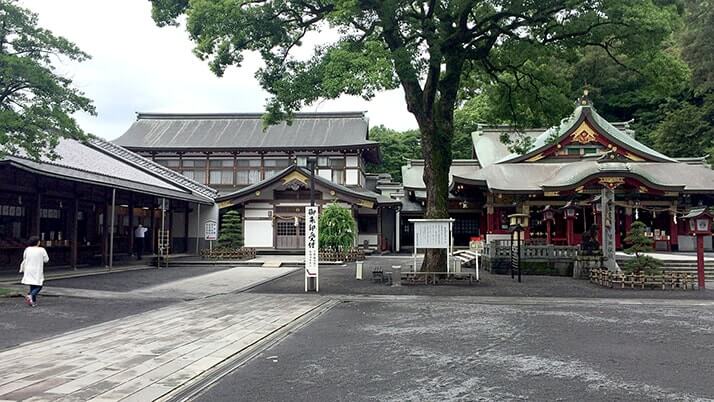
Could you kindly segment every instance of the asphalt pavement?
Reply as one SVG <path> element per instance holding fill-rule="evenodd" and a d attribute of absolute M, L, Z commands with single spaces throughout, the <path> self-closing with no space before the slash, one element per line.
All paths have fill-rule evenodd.
<path fill-rule="evenodd" d="M 714 313 L 711 306 L 701 307 L 602 304 L 595 301 L 573 305 L 488 305 L 472 303 L 402 301 L 398 302 L 358 302 L 341 304 L 239 368 L 198 397 L 196 401 L 333 401 L 548 400 L 609 401 L 618 400 L 706 400 L 714 398 L 714 344 Z"/>

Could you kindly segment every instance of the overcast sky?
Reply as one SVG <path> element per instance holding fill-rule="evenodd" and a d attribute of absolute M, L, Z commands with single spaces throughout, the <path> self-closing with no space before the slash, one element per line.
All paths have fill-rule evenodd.
<path fill-rule="evenodd" d="M 249 55 L 241 69 L 231 68 L 221 79 L 212 74 L 206 64 L 191 54 L 192 45 L 184 28 L 157 28 L 150 17 L 150 1 L 143 0 L 22 0 L 21 4 L 39 15 L 40 25 L 70 40 L 92 56 L 91 60 L 81 63 L 64 62 L 58 65 L 58 70 L 73 80 L 75 85 L 93 100 L 98 112 L 98 116 L 76 115 L 83 129 L 106 139 L 113 139 L 121 135 L 135 119 L 135 112 L 263 112 L 267 94 L 260 87 L 253 74 L 260 64 L 259 56 Z M 407 111 L 402 91 L 387 91 L 368 102 L 356 97 L 346 97 L 313 105 L 303 111 L 330 111 L 367 110 L 371 126 L 380 124 L 400 130 L 417 127 L 414 118 Z"/>

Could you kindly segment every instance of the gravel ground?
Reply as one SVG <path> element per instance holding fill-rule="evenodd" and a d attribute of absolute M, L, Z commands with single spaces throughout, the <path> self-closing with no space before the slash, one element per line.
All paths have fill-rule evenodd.
<path fill-rule="evenodd" d="M 44 296 L 40 293 L 37 307 L 33 308 L 26 305 L 22 297 L 0 298 L 0 350 L 13 347 L 19 344 L 57 335 L 88 326 L 144 312 L 150 310 L 163 307 L 171 303 L 171 300 L 151 301 L 145 300 L 91 299 Z"/>
<path fill-rule="evenodd" d="M 167 268 L 156 269 L 156 268 L 112 273 L 46 281 L 46 286 L 82 289 L 101 290 L 107 291 L 126 292 L 146 287 L 153 286 L 170 282 L 229 269 L 229 267 L 195 266 L 186 266 L 174 265 Z"/>
<path fill-rule="evenodd" d="M 507 275 L 494 275 L 481 271 L 481 282 L 476 284 L 428 286 L 423 285 L 394 287 L 370 281 L 373 267 L 380 267 L 386 271 L 391 271 L 391 266 L 399 264 L 406 268 L 411 264 L 411 258 L 368 258 L 365 263 L 364 280 L 355 280 L 355 263 L 342 266 L 320 266 L 320 293 L 328 295 L 351 295 L 360 294 L 385 295 L 481 296 L 527 296 L 552 297 L 621 298 L 697 299 L 714 299 L 714 290 L 709 289 L 704 291 L 616 289 L 605 288 L 592 284 L 585 280 L 576 280 L 569 277 L 539 276 L 522 276 L 522 283 L 513 280 Z M 268 293 L 304 293 L 304 279 L 302 271 L 300 271 L 252 289 L 253 292 Z"/>
<path fill-rule="evenodd" d="M 712 375 L 714 371 L 714 314 L 710 307 L 627 306 L 590 303 L 574 305 L 488 305 L 448 302 L 414 304 L 405 302 L 352 302 L 339 305 L 253 359 L 220 381 L 196 400 L 201 401 L 319 401 L 548 400 L 612 401 L 617 400 L 700 400 L 714 398 Z"/>

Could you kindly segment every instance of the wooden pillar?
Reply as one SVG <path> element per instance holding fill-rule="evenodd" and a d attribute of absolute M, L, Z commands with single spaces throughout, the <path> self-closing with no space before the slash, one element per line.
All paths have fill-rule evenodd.
<path fill-rule="evenodd" d="M 102 202 L 103 205 L 102 210 L 102 226 L 103 230 L 101 235 L 102 241 L 102 262 L 105 267 L 108 267 L 108 229 L 108 210 L 106 196 L 106 191 Z"/>
<path fill-rule="evenodd" d="M 378 251 L 382 251 L 383 247 L 382 228 L 382 208 L 377 207 L 377 249 Z"/>
<path fill-rule="evenodd" d="M 529 216 L 528 223 L 530 226 L 530 206 L 526 204 L 522 204 L 521 208 L 521 213 L 525 214 Z M 528 226 L 524 226 L 523 229 L 523 240 L 525 241 L 529 239 L 530 237 L 530 227 Z"/>
<path fill-rule="evenodd" d="M 76 270 L 77 266 L 78 256 L 78 245 L 79 241 L 78 232 L 78 223 L 79 203 L 79 199 L 75 196 L 74 200 L 73 217 L 72 221 L 71 246 L 71 264 L 72 268 Z"/>
<path fill-rule="evenodd" d="M 134 194 L 130 192 L 129 196 L 128 207 L 129 231 L 128 254 L 132 255 L 134 248 Z"/>
<path fill-rule="evenodd" d="M 551 219 L 547 219 L 546 222 L 546 232 L 547 230 L 546 237 L 546 244 L 550 245 L 552 241 L 551 238 Z"/>
<path fill-rule="evenodd" d="M 166 207 L 168 211 L 168 227 L 169 235 L 168 240 L 169 252 L 173 252 L 174 248 L 172 238 L 173 240 L 173 220 L 174 222 L 173 215 L 173 209 L 171 205 L 171 200 L 166 200 L 165 203 Z"/>
<path fill-rule="evenodd" d="M 575 245 L 574 232 L 574 225 L 575 217 L 566 217 L 566 235 L 568 247 L 569 246 Z"/>
<path fill-rule="evenodd" d="M 185 204 L 184 226 L 184 241 L 185 245 L 184 252 L 187 253 L 189 252 L 189 205 L 190 205 L 187 201 Z"/>
<path fill-rule="evenodd" d="M 674 250 L 678 250 L 678 226 L 675 220 L 676 215 L 677 201 L 673 201 L 672 205 L 671 205 L 669 225 L 670 229 L 669 228 L 670 234 L 670 249 L 674 251 Z"/>
<path fill-rule="evenodd" d="M 35 219 L 33 223 L 33 234 L 39 237 L 41 233 L 41 199 L 42 197 L 38 190 L 36 201 L 35 215 Z"/>
<path fill-rule="evenodd" d="M 155 248 L 155 238 L 156 228 L 154 224 L 155 222 L 155 206 L 154 208 L 155 200 L 153 196 L 151 199 L 151 206 L 149 210 L 150 212 L 149 225 L 150 239 L 150 243 L 151 249 L 149 250 L 153 255 Z M 146 246 L 146 243 L 143 244 Z"/>

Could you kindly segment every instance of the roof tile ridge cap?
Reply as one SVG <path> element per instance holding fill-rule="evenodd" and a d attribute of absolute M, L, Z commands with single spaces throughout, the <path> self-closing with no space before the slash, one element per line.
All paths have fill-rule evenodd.
<path fill-rule="evenodd" d="M 200 189 L 209 192 L 214 196 L 218 191 L 210 187 L 204 185 L 186 177 L 151 160 L 143 157 L 121 146 L 97 137 L 89 138 L 91 143 L 104 149 L 110 152 L 117 152 L 122 153 L 134 159 L 126 161 L 137 167 L 147 169 L 150 167 L 162 172 L 162 173 L 166 173 L 174 179 L 185 182 L 184 183 L 178 183 L 170 178 L 168 178 L 173 184 L 186 185 L 185 183 L 188 183 L 194 185 Z M 140 163 L 145 164 L 149 166 L 141 166 Z M 160 172 L 154 171 L 151 173 L 158 173 Z"/>

